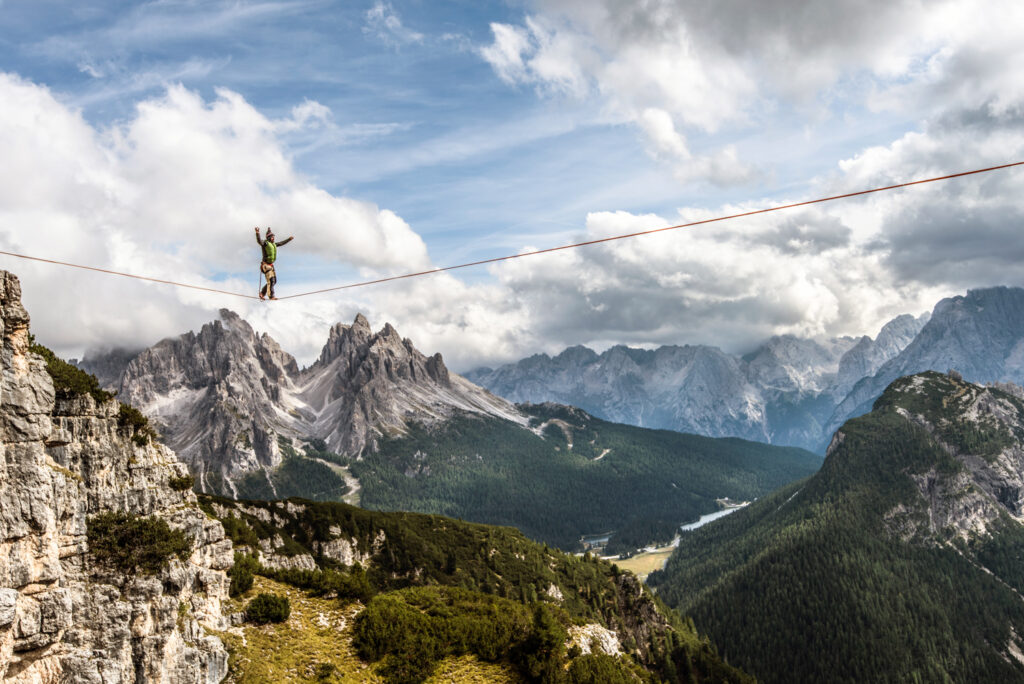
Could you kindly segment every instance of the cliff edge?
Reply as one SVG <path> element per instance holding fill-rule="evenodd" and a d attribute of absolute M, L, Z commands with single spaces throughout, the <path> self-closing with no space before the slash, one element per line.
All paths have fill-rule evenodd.
<path fill-rule="evenodd" d="M 225 627 L 220 604 L 228 595 L 227 571 L 232 565 L 232 547 L 220 523 L 203 514 L 190 487 L 181 487 L 189 471 L 172 453 L 125 423 L 118 401 L 56 389 L 45 360 L 31 350 L 28 315 L 21 303 L 20 283 L 13 274 L 0 270 L 0 613 L 0 683 L 72 683 L 155 682 L 171 684 L 221 681 L 227 673 L 227 653 L 220 640 L 206 631 Z M 117 565 L 96 553 L 98 521 L 105 515 L 184 533 L 188 550 L 163 560 L 153 572 Z"/>

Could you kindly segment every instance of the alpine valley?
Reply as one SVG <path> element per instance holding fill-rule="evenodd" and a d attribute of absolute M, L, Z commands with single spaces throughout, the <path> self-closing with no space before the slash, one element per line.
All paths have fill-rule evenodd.
<path fill-rule="evenodd" d="M 529 540 L 517 531 L 421 514 L 369 512 L 343 503 L 237 501 L 194 494 L 186 466 L 155 435 L 144 415 L 100 389 L 95 378 L 58 358 L 31 336 L 17 277 L 0 270 L 0 679 L 10 684 L 71 684 L 128 683 L 191 684 L 293 682 L 556 682 L 753 682 L 748 675 L 726 664 L 692 624 L 664 606 L 636 577 L 592 556 L 571 556 Z"/>
<path fill-rule="evenodd" d="M 89 356 L 78 365 L 97 374 L 108 388 L 154 421 L 166 444 L 189 464 L 199 491 L 236 498 L 342 500 L 375 509 L 418 511 L 517 527 L 531 537 L 566 549 L 578 547 L 582 535 L 616 532 L 632 537 L 651 529 L 671 541 L 676 525 L 717 509 L 719 499 L 751 500 L 817 470 L 821 459 L 806 451 L 735 439 L 717 439 L 610 423 L 575 408 L 553 404 L 513 405 L 448 370 L 440 354 L 426 356 L 388 324 L 375 333 L 361 314 L 351 325 L 335 324 L 317 361 L 304 370 L 266 334 L 259 335 L 238 315 L 223 309 L 218 320 L 138 353 L 115 352 Z"/>

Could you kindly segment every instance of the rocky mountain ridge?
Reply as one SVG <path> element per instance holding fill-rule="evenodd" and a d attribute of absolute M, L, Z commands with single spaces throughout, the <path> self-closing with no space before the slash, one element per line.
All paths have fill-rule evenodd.
<path fill-rule="evenodd" d="M 226 627 L 220 608 L 228 593 L 226 570 L 232 566 L 232 547 L 220 523 L 207 517 L 198 507 L 191 489 L 171 486 L 188 472 L 168 448 L 151 442 L 120 420 L 117 401 L 98 401 L 87 394 L 68 395 L 56 389 L 43 359 L 30 350 L 28 314 L 20 303 L 20 284 L 14 275 L 0 271 L 0 366 L 0 622 L 0 681 L 24 683 L 82 683 L 143 681 L 173 684 L 221 682 L 227 672 L 227 653 L 219 639 L 208 632 Z M 97 558 L 89 541 L 94 517 L 112 512 L 138 518 L 153 516 L 191 539 L 191 551 L 184 560 L 173 556 L 156 575 L 113 569 Z"/>
<path fill-rule="evenodd" d="M 373 449 L 381 436 L 403 434 L 410 419 L 425 423 L 446 419 L 456 412 L 491 415 L 525 424 L 525 420 L 509 402 L 494 396 L 447 369 L 440 354 L 425 356 L 389 324 L 375 334 L 364 316 L 357 315 L 352 325 L 335 324 L 317 361 L 305 370 L 267 334 L 259 335 L 236 313 L 223 309 L 219 319 L 203 326 L 202 330 L 167 339 L 133 356 L 122 352 L 88 357 L 79 364 L 85 371 L 101 370 L 107 378 L 117 377 L 107 385 L 121 398 L 159 422 L 164 441 L 191 465 L 201 490 L 235 495 L 235 481 L 249 473 L 273 470 L 286 456 L 281 444 L 295 439 L 318 440 L 334 453 L 357 457 L 365 448 Z M 130 358 L 119 373 L 112 372 L 117 357 Z"/>
<path fill-rule="evenodd" d="M 940 300 L 931 314 L 915 317 L 904 314 L 885 324 L 876 337 L 843 338 L 821 342 L 788 336 L 773 337 L 747 356 L 735 357 L 713 347 L 666 346 L 650 351 L 617 346 L 598 354 L 584 347 L 571 347 L 553 358 L 542 353 L 495 369 L 483 368 L 466 373 L 467 378 L 514 402 L 554 401 L 579 406 L 604 419 L 719 437 L 732 436 L 823 452 L 835 430 L 849 418 L 864 414 L 892 381 L 899 377 L 930 370 L 956 369 L 972 382 L 1024 382 L 1024 288 L 996 287 L 972 290 L 965 295 Z"/>
<path fill-rule="evenodd" d="M 773 337 L 745 357 L 735 356 L 711 346 L 663 346 L 651 351 L 617 346 L 599 354 L 583 346 L 571 347 L 553 358 L 542 353 L 496 369 L 482 368 L 466 373 L 469 379 L 512 401 L 537 403 L 551 401 L 578 406 L 606 420 L 717 437 L 727 436 L 814 449 L 822 448 L 822 430 L 838 404 L 858 380 L 875 373 L 880 366 L 905 348 L 928 319 L 903 315 L 886 324 L 876 338 L 838 338 L 821 342 L 788 335 Z"/>
<path fill-rule="evenodd" d="M 846 397 L 837 405 L 825 428 L 828 435 L 849 418 L 866 413 L 888 385 L 900 377 L 929 370 L 942 372 L 954 368 L 968 381 L 980 383 L 1005 382 L 1024 384 L 1024 288 L 997 287 L 967 291 L 966 295 L 943 299 L 936 306 L 929 320 L 908 345 L 878 368 L 877 372 L 857 382 Z"/>

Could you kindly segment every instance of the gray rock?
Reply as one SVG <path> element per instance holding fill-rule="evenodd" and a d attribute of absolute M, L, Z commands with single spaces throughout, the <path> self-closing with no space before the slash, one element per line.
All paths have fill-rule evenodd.
<path fill-rule="evenodd" d="M 598 354 L 584 347 L 573 347 L 552 358 L 541 354 L 496 369 L 484 368 L 467 373 L 467 378 L 512 401 L 538 403 L 549 401 L 577 406 L 603 419 L 646 427 L 669 429 L 715 437 L 735 437 L 820 450 L 828 442 L 825 426 L 837 405 L 866 374 L 872 373 L 908 345 L 927 320 L 902 315 L 884 326 L 877 338 L 812 340 L 786 335 L 773 337 L 742 358 L 713 347 L 664 346 L 652 351 L 617 346 Z"/>
<path fill-rule="evenodd" d="M 16 606 L 19 593 L 17 590 L 9 588 L 0 588 L 0 628 L 7 627 L 13 623 L 16 615 Z"/>
<path fill-rule="evenodd" d="M 158 681 L 175 684 L 219 682 L 226 674 L 226 649 L 205 631 L 224 627 L 220 606 L 227 596 L 231 548 L 219 523 L 208 519 L 196 504 L 194 493 L 172 490 L 168 481 L 186 470 L 169 449 L 154 443 L 139 445 L 118 425 L 116 400 L 98 404 L 89 396 L 58 398 L 43 361 L 28 350 L 28 316 L 20 302 L 20 287 L 14 275 L 0 271 L 0 499 L 0 682 L 88 682 Z M 89 552 L 86 534 L 89 517 L 109 511 L 160 517 L 192 537 L 195 551 L 187 563 L 175 559 L 155 577 L 103 568 Z M 194 618 L 179 624 L 179 606 L 192 606 Z"/>

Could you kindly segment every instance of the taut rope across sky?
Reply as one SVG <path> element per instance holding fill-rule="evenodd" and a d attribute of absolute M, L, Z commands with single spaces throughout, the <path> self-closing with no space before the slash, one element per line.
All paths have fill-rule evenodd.
<path fill-rule="evenodd" d="M 279 301 L 378 284 L 493 263 L 632 238 L 707 224 L 865 195 L 1016 167 L 1024 165 L 1024 160 L 1005 164 L 891 185 L 734 214 L 570 244 L 454 265 L 331 287 L 279 297 Z M 259 299 L 256 295 L 252 295 L 122 272 L 0 250 L 1 255 L 92 271 L 101 273 L 242 298 Z"/>

